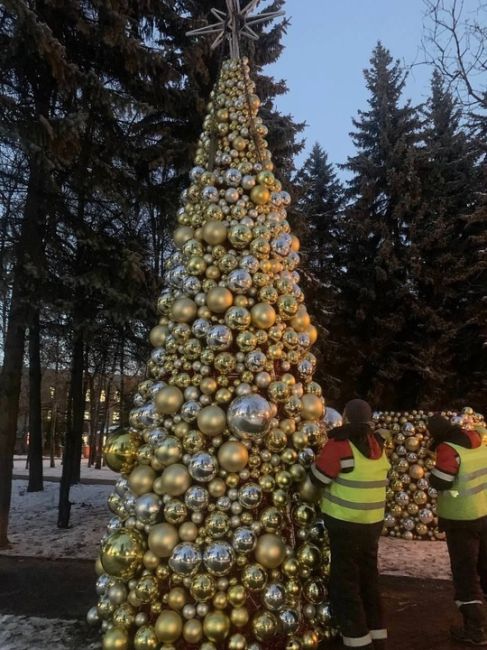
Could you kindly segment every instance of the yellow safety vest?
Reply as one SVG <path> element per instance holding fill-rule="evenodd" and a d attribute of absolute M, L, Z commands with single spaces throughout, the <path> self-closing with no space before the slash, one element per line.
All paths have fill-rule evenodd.
<path fill-rule="evenodd" d="M 354 460 L 354 469 L 348 473 L 341 472 L 333 482 L 324 488 L 321 503 L 322 512 L 334 518 L 348 522 L 363 524 L 371 524 L 381 522 L 384 518 L 386 495 L 387 475 L 390 465 L 384 451 L 379 459 L 368 459 L 350 442 Z"/>
<path fill-rule="evenodd" d="M 487 447 L 482 446 L 473 449 L 469 449 L 450 443 L 445 443 L 455 450 L 460 460 L 459 471 L 450 489 L 441 491 L 438 497 L 438 516 L 447 519 L 465 521 L 474 520 L 487 515 Z"/>

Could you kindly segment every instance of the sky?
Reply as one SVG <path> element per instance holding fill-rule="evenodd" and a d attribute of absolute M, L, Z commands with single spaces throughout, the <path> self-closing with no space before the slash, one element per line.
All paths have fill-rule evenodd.
<path fill-rule="evenodd" d="M 392 55 L 408 66 L 421 60 L 421 44 L 424 8 L 423 0 L 287 0 L 285 10 L 292 23 L 284 40 L 286 49 L 276 64 L 265 69 L 275 77 L 285 79 L 289 88 L 288 94 L 277 99 L 277 106 L 282 112 L 291 114 L 300 122 L 304 121 L 308 125 L 305 131 L 307 152 L 316 140 L 323 146 L 333 163 L 342 163 L 354 150 L 348 134 L 353 128 L 351 120 L 359 108 L 366 108 L 367 93 L 362 71 L 368 64 L 372 50 L 379 39 L 390 50 Z M 414 65 L 404 95 L 416 103 L 422 103 L 428 97 L 431 68 L 424 65 Z M 304 152 L 296 162 L 306 157 Z"/>

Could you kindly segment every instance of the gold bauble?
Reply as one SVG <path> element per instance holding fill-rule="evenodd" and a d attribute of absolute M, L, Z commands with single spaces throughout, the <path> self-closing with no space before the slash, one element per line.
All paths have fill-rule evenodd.
<path fill-rule="evenodd" d="M 222 479 L 216 478 L 211 481 L 208 485 L 208 490 L 211 496 L 215 498 L 218 498 L 224 495 L 226 491 L 226 487 L 225 483 Z"/>
<path fill-rule="evenodd" d="M 158 640 L 164 643 L 173 643 L 181 637 L 183 626 L 183 620 L 177 612 L 170 610 L 163 610 L 158 617 L 155 623 L 155 630 Z"/>
<path fill-rule="evenodd" d="M 235 607 L 242 606 L 246 602 L 247 596 L 245 588 L 241 585 L 233 585 L 228 589 L 227 595 L 229 602 Z"/>
<path fill-rule="evenodd" d="M 133 530 L 121 528 L 110 535 L 103 543 L 100 557 L 102 565 L 106 573 L 114 577 L 125 579 L 129 579 L 133 577 L 141 565 L 143 554 L 145 550 L 143 541 L 139 533 Z"/>
<path fill-rule="evenodd" d="M 423 478 L 424 476 L 425 470 L 424 472 L 424 467 L 418 464 L 413 464 L 409 469 L 409 474 L 413 480 L 418 480 Z"/>
<path fill-rule="evenodd" d="M 219 592 L 214 595 L 214 596 L 212 600 L 212 603 L 215 608 L 215 609 L 222 610 L 226 608 L 228 604 L 228 599 L 225 593 L 223 592 Z"/>
<path fill-rule="evenodd" d="M 276 535 L 272 534 L 265 534 L 258 538 L 255 553 L 256 560 L 266 568 L 274 569 L 281 565 L 286 555 L 286 547 L 282 539 Z"/>
<path fill-rule="evenodd" d="M 255 563 L 246 566 L 242 573 L 242 582 L 244 586 L 251 591 L 261 591 L 267 585 L 267 571 L 259 564 Z"/>
<path fill-rule="evenodd" d="M 169 495 L 174 497 L 184 494 L 191 484 L 191 478 L 185 465 L 178 463 L 167 466 L 160 477 L 154 481 L 154 493 L 161 495 Z"/>
<path fill-rule="evenodd" d="M 186 269 L 190 275 L 198 276 L 203 274 L 207 268 L 207 264 L 203 257 L 197 255 L 193 255 L 187 262 Z"/>
<path fill-rule="evenodd" d="M 230 472 L 241 472 L 247 465 L 249 456 L 248 449 L 241 443 L 237 441 L 227 441 L 218 449 L 218 459 L 221 466 L 226 470 Z"/>
<path fill-rule="evenodd" d="M 141 577 L 135 589 L 135 596 L 139 599 L 141 603 L 147 604 L 151 602 L 158 594 L 158 584 L 156 578 L 153 576 L 148 574 Z"/>
<path fill-rule="evenodd" d="M 418 437 L 414 436 L 411 436 L 406 439 L 405 444 L 407 450 L 411 452 L 413 452 L 417 451 L 420 445 L 420 441 Z"/>
<path fill-rule="evenodd" d="M 128 478 L 128 483 L 132 491 L 138 496 L 151 492 L 155 477 L 156 477 L 156 473 L 149 465 L 139 465 L 133 469 Z"/>
<path fill-rule="evenodd" d="M 236 607 L 231 610 L 230 615 L 231 620 L 232 624 L 238 628 L 245 627 L 249 620 L 249 613 L 246 607 Z"/>
<path fill-rule="evenodd" d="M 204 377 L 200 383 L 200 388 L 201 392 L 205 395 L 210 395 L 214 393 L 217 389 L 218 385 L 216 381 L 213 377 Z"/>
<path fill-rule="evenodd" d="M 221 642 L 228 636 L 230 629 L 230 621 L 227 615 L 220 611 L 214 611 L 206 615 L 203 622 L 203 630 L 206 637 L 213 642 Z"/>
<path fill-rule="evenodd" d="M 241 634 L 233 634 L 228 641 L 227 646 L 228 650 L 247 650 L 247 641 L 245 636 Z"/>
<path fill-rule="evenodd" d="M 223 313 L 233 305 L 233 295 L 230 290 L 224 287 L 215 287 L 210 289 L 206 298 L 206 303 L 209 309 L 214 313 L 218 314 Z"/>
<path fill-rule="evenodd" d="M 166 523 L 161 523 L 150 527 L 148 537 L 148 545 L 150 550 L 159 558 L 169 557 L 171 554 L 173 549 L 177 544 L 179 540 L 178 532 L 173 525 Z"/>
<path fill-rule="evenodd" d="M 226 240 L 227 234 L 227 228 L 225 224 L 220 221 L 208 221 L 204 226 L 202 230 L 203 239 L 209 244 L 213 246 L 221 244 Z"/>
<path fill-rule="evenodd" d="M 277 531 L 281 527 L 282 523 L 282 516 L 278 509 L 274 506 L 270 506 L 263 511 L 260 517 L 260 520 L 266 532 L 272 532 Z"/>
<path fill-rule="evenodd" d="M 288 435 L 289 435 L 295 432 L 296 428 L 296 424 L 295 420 L 291 419 L 283 419 L 279 424 L 279 428 L 283 431 Z"/>
<path fill-rule="evenodd" d="M 188 298 L 178 298 L 174 303 L 172 307 L 171 314 L 174 321 L 180 323 L 187 323 L 195 319 L 197 312 L 197 307 L 196 303 L 192 300 Z"/>
<path fill-rule="evenodd" d="M 107 440 L 104 449 L 104 459 L 109 468 L 115 472 L 126 471 L 134 464 L 137 456 L 137 445 L 130 433 L 121 433 L 123 434 L 110 436 Z"/>
<path fill-rule="evenodd" d="M 192 579 L 190 590 L 192 597 L 199 602 L 206 602 L 212 598 L 216 591 L 216 583 L 212 576 L 208 574 L 199 574 Z"/>
<path fill-rule="evenodd" d="M 134 650 L 156 650 L 159 646 L 159 641 L 155 632 L 154 628 L 150 626 L 141 626 L 135 634 L 134 641 Z"/>
<path fill-rule="evenodd" d="M 252 621 L 252 628 L 256 638 L 260 641 L 265 641 L 269 640 L 277 633 L 278 627 L 278 623 L 276 617 L 270 612 L 263 611 L 255 615 Z"/>
<path fill-rule="evenodd" d="M 156 325 L 151 331 L 149 337 L 151 344 L 155 347 L 160 347 L 164 345 L 168 335 L 169 331 L 168 327 L 164 325 Z"/>
<path fill-rule="evenodd" d="M 220 435 L 225 430 L 226 424 L 226 414 L 220 407 L 213 405 L 207 406 L 200 410 L 197 417 L 198 428 L 206 435 L 213 436 Z"/>
<path fill-rule="evenodd" d="M 252 323 L 260 329 L 268 329 L 273 326 L 276 320 L 276 313 L 274 309 L 271 305 L 264 303 L 258 303 L 252 307 L 251 311 Z"/>
<path fill-rule="evenodd" d="M 154 451 L 155 458 L 157 459 L 162 466 L 170 465 L 179 461 L 182 455 L 182 446 L 180 441 L 175 436 L 167 436 Z"/>
<path fill-rule="evenodd" d="M 194 541 L 198 535 L 198 527 L 192 522 L 185 522 L 180 525 L 179 530 L 179 538 L 183 541 Z"/>
<path fill-rule="evenodd" d="M 187 602 L 187 596 L 186 592 L 183 588 L 177 587 L 173 587 L 169 592 L 167 601 L 170 608 L 174 610 L 181 610 Z"/>
<path fill-rule="evenodd" d="M 144 553 L 143 560 L 144 567 L 147 569 L 152 570 L 156 569 L 159 566 L 160 562 L 159 558 L 150 549 Z"/>
<path fill-rule="evenodd" d="M 322 418 L 324 410 L 323 401 L 318 397 L 314 395 L 310 394 L 305 394 L 302 398 L 303 408 L 301 412 L 302 417 L 307 420 L 318 420 Z"/>
<path fill-rule="evenodd" d="M 312 503 L 317 503 L 321 497 L 321 492 L 320 488 L 315 486 L 311 481 L 311 480 L 308 476 L 299 487 L 299 494 L 302 499 L 307 502 Z"/>
<path fill-rule="evenodd" d="M 318 647 L 319 642 L 319 638 L 316 632 L 308 630 L 303 634 L 302 641 L 302 646 L 303 650 L 313 650 Z"/>
<path fill-rule="evenodd" d="M 304 332 L 311 324 L 310 317 L 304 305 L 301 305 L 295 315 L 290 322 L 292 328 L 298 332 Z"/>
<path fill-rule="evenodd" d="M 175 244 L 178 249 L 182 248 L 186 242 L 192 239 L 194 235 L 193 228 L 186 226 L 180 226 L 174 231 L 173 238 Z"/>
<path fill-rule="evenodd" d="M 155 395 L 154 402 L 157 412 L 164 415 L 174 415 L 180 408 L 184 401 L 184 396 L 181 390 L 174 386 L 166 386 Z"/>
<path fill-rule="evenodd" d="M 314 345 L 318 338 L 318 332 L 317 328 L 313 325 L 309 325 L 305 330 L 305 333 L 309 335 L 311 345 Z"/>
<path fill-rule="evenodd" d="M 129 646 L 129 638 L 127 633 L 125 630 L 115 627 L 104 633 L 103 639 L 103 645 L 102 643 L 103 650 L 127 650 Z"/>
<path fill-rule="evenodd" d="M 319 564 L 321 560 L 321 556 L 319 548 L 309 543 L 305 543 L 298 549 L 297 556 L 298 561 L 301 567 L 307 567 L 311 569 L 316 568 Z"/>
<path fill-rule="evenodd" d="M 264 205 L 270 201 L 271 195 L 269 190 L 266 186 L 262 185 L 257 185 L 251 190 L 250 195 L 251 201 L 257 205 Z"/>
<path fill-rule="evenodd" d="M 192 619 L 185 622 L 183 629 L 183 636 L 186 642 L 192 645 L 198 645 L 202 639 L 203 635 L 203 627 L 201 622 L 197 619 Z"/>
<path fill-rule="evenodd" d="M 297 252 L 299 252 L 300 248 L 300 240 L 295 235 L 291 235 L 292 241 L 291 247 L 292 251 Z"/>

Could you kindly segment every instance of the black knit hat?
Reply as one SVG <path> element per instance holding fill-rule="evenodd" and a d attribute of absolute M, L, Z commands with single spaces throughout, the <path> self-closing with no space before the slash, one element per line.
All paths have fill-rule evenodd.
<path fill-rule="evenodd" d="M 347 403 L 344 410 L 344 416 L 350 424 L 366 424 L 370 422 L 372 418 L 372 410 L 368 403 L 360 399 L 354 399 Z"/>
<path fill-rule="evenodd" d="M 449 419 L 443 416 L 438 414 L 431 416 L 428 420 L 427 428 L 432 438 L 443 438 L 451 432 L 457 428 L 452 424 Z"/>

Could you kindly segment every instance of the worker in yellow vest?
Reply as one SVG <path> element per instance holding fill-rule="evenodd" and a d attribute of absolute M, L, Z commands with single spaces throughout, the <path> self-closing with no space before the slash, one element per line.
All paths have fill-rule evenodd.
<path fill-rule="evenodd" d="M 455 599 L 463 618 L 463 627 L 452 627 L 451 634 L 457 641 L 476 646 L 487 646 L 487 618 L 484 599 L 487 591 L 487 451 L 478 432 L 465 430 L 438 414 L 428 419 L 428 429 L 432 439 L 431 449 L 436 451 L 436 465 L 430 476 L 430 485 L 439 492 L 437 507 L 440 528 L 446 535 L 455 591 Z"/>
<path fill-rule="evenodd" d="M 389 464 L 383 448 L 384 441 L 380 435 L 375 434 L 371 425 L 372 415 L 370 406 L 362 400 L 354 399 L 346 405 L 343 416 L 344 425 L 329 431 L 328 439 L 311 468 L 311 481 L 323 488 L 321 506 L 330 541 L 331 561 L 329 592 L 332 612 L 341 631 L 344 647 L 365 650 L 384 650 L 388 631 L 384 625 L 382 607 L 378 581 L 378 543 L 383 527 L 387 478 Z"/>

